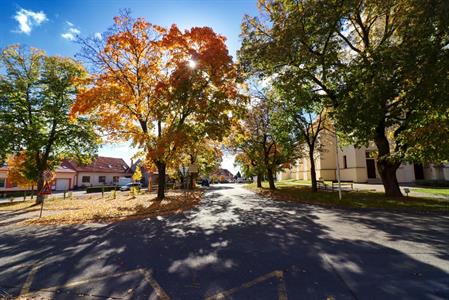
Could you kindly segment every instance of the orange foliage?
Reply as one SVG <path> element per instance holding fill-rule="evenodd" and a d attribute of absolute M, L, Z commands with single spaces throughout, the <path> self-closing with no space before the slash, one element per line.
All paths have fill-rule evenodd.
<path fill-rule="evenodd" d="M 7 162 L 8 166 L 8 180 L 22 187 L 28 187 L 32 186 L 37 185 L 36 181 L 28 179 L 25 173 L 26 169 L 25 165 L 26 163 L 26 154 L 22 152 L 16 155 L 12 155 L 9 157 Z"/>
<path fill-rule="evenodd" d="M 217 34 L 209 27 L 197 27 L 181 32 L 175 24 L 168 29 L 148 23 L 142 18 L 132 19 L 129 15 L 125 14 L 114 18 L 114 25 L 109 34 L 102 41 L 91 39 L 83 41 L 84 56 L 96 67 L 97 72 L 92 75 L 80 91 L 72 110 L 72 115 L 83 114 L 90 114 L 109 135 L 111 140 L 129 140 L 146 151 L 148 161 L 169 163 L 189 140 L 192 127 L 201 128 L 197 132 L 215 139 L 220 139 L 229 127 L 232 118 L 229 113 L 239 108 L 243 98 L 239 92 L 239 79 L 234 65 L 225 45 L 225 37 Z"/>

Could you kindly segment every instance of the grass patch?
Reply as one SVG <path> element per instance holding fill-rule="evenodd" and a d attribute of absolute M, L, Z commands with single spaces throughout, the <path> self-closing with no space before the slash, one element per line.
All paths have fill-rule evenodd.
<path fill-rule="evenodd" d="M 441 195 L 449 196 L 449 188 L 413 188 L 412 190 L 415 192 L 430 194 Z"/>
<path fill-rule="evenodd" d="M 404 210 L 421 211 L 442 211 L 449 212 L 449 201 L 442 199 L 410 197 L 400 197 L 402 198 L 386 197 L 383 193 L 367 191 L 342 191 L 342 200 L 338 200 L 338 192 L 324 191 L 312 192 L 310 186 L 306 186 L 301 184 L 293 184 L 290 182 L 281 181 L 276 183 L 277 190 L 273 191 L 268 189 L 268 183 L 264 182 L 262 188 L 257 188 L 255 184 L 246 185 L 247 188 L 254 191 L 277 200 L 289 201 L 294 202 L 332 207 L 351 208 L 365 209 L 363 208 L 378 209 Z"/>
<path fill-rule="evenodd" d="M 198 190 L 187 193 L 186 198 L 183 192 L 173 191 L 166 192 L 166 198 L 162 201 L 158 201 L 154 193 L 143 192 L 132 197 L 129 193 L 117 193 L 116 199 L 113 198 L 111 193 L 105 193 L 104 199 L 99 195 L 85 197 L 74 199 L 47 199 L 44 203 L 43 217 L 30 219 L 23 222 L 26 224 L 65 224 L 100 223 L 110 223 L 124 220 L 145 218 L 164 215 L 176 214 L 192 208 L 198 204 L 201 198 L 202 191 Z M 0 206 L 0 211 L 34 211 L 40 209 L 40 205 L 34 205 L 34 201 L 24 201 L 26 202 L 4 204 Z"/>

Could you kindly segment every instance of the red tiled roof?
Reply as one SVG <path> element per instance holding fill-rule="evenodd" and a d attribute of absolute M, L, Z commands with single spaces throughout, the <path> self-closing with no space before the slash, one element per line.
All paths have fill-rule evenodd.
<path fill-rule="evenodd" d="M 59 166 L 55 168 L 55 173 L 76 173 L 76 171 L 71 168 L 67 166 Z M 1 168 L 0 166 L 0 171 L 9 171 L 9 167 L 7 166 L 2 166 Z"/>
<path fill-rule="evenodd" d="M 70 160 L 64 160 L 60 166 L 72 169 L 79 172 L 90 172 L 113 173 L 125 173 L 128 171 L 129 167 L 123 159 L 119 158 L 107 157 L 99 156 L 90 163 L 91 164 L 85 165 L 79 165 L 76 161 Z"/>
<path fill-rule="evenodd" d="M 215 172 L 214 171 L 214 175 L 219 176 L 224 176 L 230 178 L 234 177 L 233 176 L 233 175 L 229 170 L 220 168 Z"/>

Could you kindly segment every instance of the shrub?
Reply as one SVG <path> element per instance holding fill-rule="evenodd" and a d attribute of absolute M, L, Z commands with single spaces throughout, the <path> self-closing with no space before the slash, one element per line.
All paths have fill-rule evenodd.
<path fill-rule="evenodd" d="M 416 180 L 415 183 L 418 186 L 422 186 L 439 187 L 449 187 L 449 181 L 445 180 Z"/>
<path fill-rule="evenodd" d="M 28 190 L 29 191 L 20 190 L 16 190 L 14 191 L 6 191 L 0 192 L 0 196 L 1 198 L 14 197 L 20 197 L 24 195 L 24 193 L 26 193 L 26 197 L 31 196 L 31 194 L 32 194 L 36 195 L 37 191 L 36 190 L 32 191 Z"/>
<path fill-rule="evenodd" d="M 93 187 L 89 187 L 86 189 L 86 193 L 93 193 L 102 192 L 102 191 L 106 192 L 114 190 L 118 189 L 117 188 L 116 186 L 97 186 Z"/>

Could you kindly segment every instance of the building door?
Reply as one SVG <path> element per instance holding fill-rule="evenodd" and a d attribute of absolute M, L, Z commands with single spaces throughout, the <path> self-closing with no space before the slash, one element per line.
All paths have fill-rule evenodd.
<path fill-rule="evenodd" d="M 56 179 L 56 190 L 60 191 L 64 191 L 69 190 L 69 179 Z"/>
<path fill-rule="evenodd" d="M 375 179 L 376 177 L 375 160 L 373 159 L 367 159 L 366 161 L 367 169 L 367 173 L 368 179 Z"/>
<path fill-rule="evenodd" d="M 417 180 L 423 180 L 424 178 L 424 172 L 422 164 L 414 164 L 414 168 L 415 178 Z"/>

